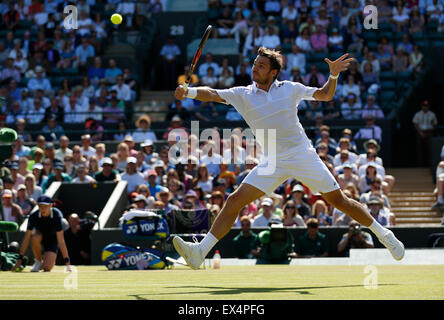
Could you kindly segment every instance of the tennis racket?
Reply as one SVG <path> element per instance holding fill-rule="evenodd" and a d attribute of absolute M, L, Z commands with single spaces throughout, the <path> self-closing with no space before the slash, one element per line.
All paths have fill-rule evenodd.
<path fill-rule="evenodd" d="M 208 25 L 201 40 L 196 52 L 195 53 L 191 63 L 190 68 L 183 86 L 184 91 L 186 92 L 191 81 L 192 74 L 194 73 L 194 70 L 200 57 L 206 43 L 208 39 L 212 29 L 212 25 Z"/>

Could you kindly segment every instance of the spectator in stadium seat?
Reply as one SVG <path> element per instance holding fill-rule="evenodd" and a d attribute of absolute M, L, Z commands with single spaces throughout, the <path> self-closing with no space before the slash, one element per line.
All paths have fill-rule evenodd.
<path fill-rule="evenodd" d="M 321 87 L 325 84 L 326 80 L 325 76 L 321 73 L 318 70 L 317 66 L 313 63 L 310 67 L 310 73 L 307 74 L 304 78 L 304 83 L 307 85 L 317 87 Z"/>
<path fill-rule="evenodd" d="M 343 150 L 341 150 L 335 157 L 334 166 L 334 168 L 335 172 L 339 173 L 343 173 L 343 167 L 345 164 L 349 164 L 352 166 L 352 170 L 353 172 L 357 172 L 357 168 L 355 164 L 353 162 L 354 157 L 351 157 L 350 154 L 354 154 L 347 149 Z M 337 165 L 335 165 L 336 162 Z"/>
<path fill-rule="evenodd" d="M 321 143 L 317 144 L 316 149 L 317 153 L 322 160 L 326 161 L 333 166 L 335 164 L 333 163 L 334 157 L 330 154 L 328 154 L 329 147 L 328 147 L 327 143 L 323 142 L 319 142 Z"/>
<path fill-rule="evenodd" d="M 336 150 L 338 154 L 335 155 L 334 164 L 336 166 L 340 164 L 339 157 L 340 159 L 339 155 L 340 151 L 345 150 L 349 151 L 349 157 L 351 161 L 351 163 L 355 163 L 357 160 L 358 156 L 354 151 L 352 147 L 350 142 L 350 138 L 346 137 L 341 137 L 339 140 L 338 146 Z"/>
<path fill-rule="evenodd" d="M 76 171 L 76 176 L 72 181 L 72 183 L 95 183 L 96 181 L 92 177 L 87 174 L 88 173 L 87 169 L 85 165 L 82 165 L 78 167 Z"/>
<path fill-rule="evenodd" d="M 42 102 L 40 98 L 35 98 L 33 102 L 33 104 L 32 109 L 27 112 L 26 118 L 27 122 L 33 124 L 37 124 L 42 122 L 44 118 L 45 110 L 43 106 Z"/>
<path fill-rule="evenodd" d="M 269 27 L 267 27 L 265 31 L 265 33 L 262 40 L 262 46 L 263 46 L 270 49 L 275 49 L 280 47 L 281 43 L 279 36 L 276 34 L 274 29 Z"/>
<path fill-rule="evenodd" d="M 83 157 L 82 153 L 81 146 L 77 145 L 74 145 L 72 149 L 73 151 L 73 155 L 72 153 L 73 159 L 73 165 L 76 170 L 80 165 L 85 165 L 87 161 L 86 158 Z"/>
<path fill-rule="evenodd" d="M 95 58 L 94 56 L 93 66 L 91 66 L 88 70 L 88 76 L 91 81 L 93 85 L 98 86 L 100 80 L 104 78 L 105 76 L 105 70 L 102 66 L 102 61 L 100 56 L 96 56 Z"/>
<path fill-rule="evenodd" d="M 178 141 L 177 140 L 179 136 L 181 140 L 186 140 L 188 137 L 188 133 L 186 127 L 183 126 L 183 120 L 177 115 L 176 115 L 172 117 L 170 126 L 167 128 L 162 137 L 163 140 L 176 141 Z"/>
<path fill-rule="evenodd" d="M 62 45 L 62 49 L 60 53 L 60 59 L 56 65 L 57 68 L 68 68 L 72 67 L 74 62 L 76 61 L 75 50 L 72 46 L 72 40 L 66 40 Z"/>
<path fill-rule="evenodd" d="M 319 146 L 321 142 L 324 142 L 328 147 L 328 154 L 332 156 L 336 155 L 336 147 L 337 143 L 334 138 L 333 139 L 330 135 L 330 129 L 328 126 L 324 125 L 319 128 L 320 134 L 321 137 L 316 140 L 315 143 L 315 149 Z"/>
<path fill-rule="evenodd" d="M 123 102 L 131 101 L 131 90 L 129 86 L 123 82 L 123 77 L 122 75 L 118 75 L 117 77 L 116 75 L 116 84 L 111 87 L 111 90 L 115 90 L 117 93 L 117 98 L 120 100 L 125 101 Z"/>
<path fill-rule="evenodd" d="M 47 121 L 51 116 L 51 118 L 55 117 L 56 121 L 59 122 L 63 122 L 64 118 L 64 109 L 62 101 L 61 101 L 56 97 L 55 97 L 50 100 L 50 106 L 46 107 L 45 110 L 44 121 Z"/>
<path fill-rule="evenodd" d="M 354 119 L 360 119 L 362 110 L 360 101 L 359 101 L 354 93 L 350 93 L 346 96 L 346 100 L 341 104 L 341 112 L 343 119 L 351 120 Z M 353 139 L 357 139 L 356 135 Z"/>
<path fill-rule="evenodd" d="M 369 139 L 363 143 L 364 151 L 365 149 L 366 153 L 360 154 L 356 163 L 358 167 L 359 167 L 369 162 L 374 162 L 382 166 L 383 162 L 381 158 L 376 155 L 380 151 L 381 147 L 375 139 Z"/>
<path fill-rule="evenodd" d="M 392 68 L 392 63 L 393 57 L 392 59 L 392 54 L 389 53 L 384 51 L 384 47 L 382 43 L 378 43 L 376 57 L 378 59 L 380 66 L 382 70 L 391 70 Z"/>
<path fill-rule="evenodd" d="M 22 47 L 21 39 L 15 39 L 14 42 L 14 47 L 10 50 L 9 55 L 10 58 L 15 59 L 17 58 L 18 52 L 21 52 L 23 57 L 26 58 L 28 57 L 28 52 L 24 49 Z"/>
<path fill-rule="evenodd" d="M 3 22 L 8 30 L 10 30 L 15 31 L 20 19 L 20 14 L 15 8 L 14 2 L 11 1 L 9 4 L 9 9 L 3 16 Z"/>
<path fill-rule="evenodd" d="M 382 139 L 382 129 L 378 126 L 375 123 L 375 119 L 373 115 L 368 113 L 365 119 L 366 123 L 365 127 L 359 129 L 359 131 L 355 134 L 354 138 L 355 140 L 360 139 L 374 139 L 381 143 Z"/>
<path fill-rule="evenodd" d="M 371 63 L 367 61 L 364 65 L 362 75 L 363 79 L 362 86 L 363 84 L 363 89 L 368 90 L 369 87 L 373 84 L 380 84 L 379 77 L 377 73 L 373 71 L 373 67 Z"/>
<path fill-rule="evenodd" d="M 346 185 L 351 182 L 352 183 L 357 187 L 359 187 L 359 176 L 354 173 L 353 172 L 353 164 L 349 163 L 345 163 L 342 167 L 343 173 L 340 173 L 337 178 L 339 185 L 341 189 L 345 189 Z"/>
<path fill-rule="evenodd" d="M 319 221 L 315 218 L 311 218 L 306 221 L 307 228 L 307 232 L 303 235 L 298 238 L 296 242 L 295 251 L 298 258 L 317 257 L 328 257 L 328 241 L 325 235 L 319 232 Z"/>
<path fill-rule="evenodd" d="M 399 72 L 404 72 L 408 71 L 409 67 L 409 61 L 408 56 L 405 52 L 403 48 L 404 47 L 398 47 L 396 51 L 396 55 L 394 55 L 392 59 L 392 64 L 393 68 L 392 70 L 395 74 L 395 75 Z"/>
<path fill-rule="evenodd" d="M 297 210 L 296 205 L 293 200 L 288 200 L 284 205 L 282 209 L 283 213 L 282 219 L 283 225 L 287 227 L 296 226 L 306 227 L 304 220 L 299 214 Z"/>
<path fill-rule="evenodd" d="M 0 80 L 5 81 L 5 82 L 11 79 L 14 79 L 17 83 L 20 82 L 21 76 L 20 71 L 18 68 L 14 67 L 14 59 L 12 58 L 8 58 L 7 61 L 6 67 L 1 71 L 1 75 Z"/>
<path fill-rule="evenodd" d="M 328 47 L 328 37 L 324 30 L 323 26 L 317 23 L 316 28 L 316 32 L 311 35 L 310 38 L 310 43 L 312 48 L 314 52 L 321 52 L 326 53 L 328 50 L 327 45 Z"/>
<path fill-rule="evenodd" d="M 214 69 L 214 74 L 215 76 L 219 76 L 220 72 L 220 67 L 217 63 L 213 61 L 213 56 L 211 53 L 207 53 L 205 56 L 205 62 L 200 65 L 198 71 L 199 78 L 203 78 L 208 72 L 208 68 L 211 67 Z"/>
<path fill-rule="evenodd" d="M 64 113 L 64 122 L 67 123 L 79 123 L 83 122 L 84 115 L 82 114 L 83 110 L 83 107 L 80 102 L 75 95 L 71 95 L 69 98 L 69 104 L 65 106 Z"/>
<path fill-rule="evenodd" d="M 217 77 L 215 76 L 213 67 L 208 67 L 206 75 L 205 75 L 201 78 L 200 83 L 202 86 L 217 87 Z"/>
<path fill-rule="evenodd" d="M 384 207 L 384 204 L 382 199 L 378 196 L 371 196 L 366 204 L 369 212 L 381 225 L 386 226 L 392 226 L 396 224 L 396 218 L 395 216 L 388 208 Z"/>
<path fill-rule="evenodd" d="M 72 155 L 72 149 L 69 148 L 69 144 L 70 142 L 69 138 L 65 135 L 62 135 L 59 139 L 59 148 L 56 150 L 55 157 L 56 158 L 62 161 L 65 157 L 67 155 Z"/>
<path fill-rule="evenodd" d="M 75 51 L 76 61 L 78 64 L 74 67 L 86 67 L 87 59 L 95 56 L 95 50 L 93 46 L 88 43 L 88 37 L 84 36 L 81 41 L 81 45 L 77 46 Z"/>
<path fill-rule="evenodd" d="M 42 190 L 41 187 L 36 184 L 36 179 L 34 175 L 35 174 L 30 173 L 25 176 L 25 185 L 28 197 L 36 202 L 38 198 L 42 194 Z"/>
<path fill-rule="evenodd" d="M 274 201 L 270 198 L 264 198 L 261 202 L 261 207 L 262 211 L 261 215 L 258 211 L 258 215 L 254 218 L 252 225 L 254 227 L 268 227 L 270 222 L 273 220 L 278 221 L 282 221 L 280 216 L 274 213 L 275 211 Z"/>
<path fill-rule="evenodd" d="M 43 126 L 42 131 L 43 135 L 44 134 L 47 141 L 56 141 L 62 136 L 66 133 L 65 132 L 62 126 L 58 124 L 56 115 L 54 114 L 53 114 L 48 117 L 46 124 Z"/>
<path fill-rule="evenodd" d="M 14 125 L 17 121 L 19 119 L 26 119 L 26 113 L 23 109 L 18 101 L 13 101 L 11 110 L 7 110 L 6 105 L 2 107 L 2 113 L 6 114 L 6 124 L 10 125 Z"/>
<path fill-rule="evenodd" d="M 137 171 L 137 159 L 134 157 L 128 157 L 127 162 L 126 169 L 124 173 L 122 174 L 121 179 L 125 181 L 127 181 L 128 185 L 127 186 L 127 193 L 130 194 L 130 193 L 135 191 L 139 185 L 144 183 L 144 179 L 143 174 Z"/>
<path fill-rule="evenodd" d="M 332 224 L 331 216 L 329 215 L 328 208 L 326 204 L 323 200 L 318 200 L 314 202 L 312 206 L 312 210 L 310 218 L 316 218 L 318 221 L 320 226 L 331 226 Z"/>
<path fill-rule="evenodd" d="M 310 216 L 311 212 L 311 206 L 303 200 L 305 195 L 305 191 L 302 185 L 300 184 L 295 184 L 291 190 L 290 195 L 290 199 L 293 200 L 296 205 L 297 210 L 300 216 L 305 220 Z"/>
<path fill-rule="evenodd" d="M 85 134 L 81 136 L 81 142 L 82 146 L 81 150 L 82 152 L 82 156 L 88 159 L 92 156 L 96 154 L 96 150 L 91 145 L 92 142 L 90 134 Z"/>
<path fill-rule="evenodd" d="M 66 154 L 68 155 L 65 155 L 63 159 L 62 159 L 64 163 L 64 172 L 68 174 L 71 178 L 75 178 L 76 176 L 76 167 L 74 167 L 74 158 L 72 155 Z M 84 164 L 80 164 L 80 166 L 82 165 Z"/>
<path fill-rule="evenodd" d="M 63 162 L 56 160 L 58 161 L 54 161 L 54 163 L 53 172 L 48 176 L 47 180 L 43 183 L 42 188 L 42 192 L 45 193 L 53 182 L 57 181 L 62 182 L 71 182 L 72 178 L 67 174 L 63 172 L 64 169 Z"/>
<path fill-rule="evenodd" d="M 116 82 L 116 78 L 117 76 L 122 74 L 122 70 L 116 66 L 116 61 L 112 58 L 108 60 L 108 68 L 105 69 L 105 79 L 107 83 L 111 84 L 115 84 Z"/>
<path fill-rule="evenodd" d="M 382 189 L 383 181 L 379 178 L 381 177 L 377 177 L 371 181 L 370 184 L 370 189 L 368 192 L 362 193 L 360 197 L 359 202 L 366 204 L 372 196 L 376 196 L 381 198 L 383 202 L 384 206 L 390 209 L 391 207 L 390 202 L 387 196 L 383 193 Z"/>
<path fill-rule="evenodd" d="M 105 157 L 102 162 L 102 170 L 100 171 L 95 173 L 94 178 L 97 182 L 101 182 L 108 181 L 117 182 L 121 180 L 121 179 L 120 175 L 117 170 L 113 170 L 113 162 L 110 157 Z"/>
<path fill-rule="evenodd" d="M 4 43 L 6 48 L 8 51 L 9 52 L 14 46 L 14 42 L 15 38 L 14 37 L 14 33 L 12 31 L 8 31 L 6 35 L 6 39 L 2 42 Z"/>
<path fill-rule="evenodd" d="M 312 49 L 310 41 L 310 35 L 309 30 L 308 28 L 304 28 L 298 37 L 296 38 L 295 45 L 298 47 L 299 51 L 305 54 L 312 52 L 313 49 Z"/>
<path fill-rule="evenodd" d="M 50 94 L 52 89 L 52 87 L 50 81 L 45 77 L 44 76 L 44 68 L 39 65 L 35 67 L 36 78 L 32 78 L 28 81 L 27 88 L 32 92 L 33 92 L 38 89 L 40 89 L 44 90 L 45 94 Z"/>
<path fill-rule="evenodd" d="M 338 28 L 334 27 L 331 32 L 330 36 L 328 38 L 328 48 L 329 52 L 343 52 L 344 48 L 344 38 L 340 34 Z"/>
<path fill-rule="evenodd" d="M 4 190 L 2 195 L 3 205 L 3 211 L 5 218 L 4 222 L 5 221 L 11 221 L 19 223 L 21 223 L 23 218 L 23 214 L 22 210 L 13 200 L 13 192 L 10 190 Z"/>
<path fill-rule="evenodd" d="M 110 104 L 103 109 L 103 118 L 105 123 L 115 123 L 115 124 L 119 123 L 119 120 L 125 119 L 125 115 L 122 109 L 118 105 L 119 100 L 115 97 L 114 97 L 110 99 Z"/>
<path fill-rule="evenodd" d="M 365 174 L 360 175 L 359 189 L 361 193 L 365 193 L 370 191 L 370 183 L 377 178 L 378 178 L 382 181 L 385 179 L 377 171 L 376 165 L 372 163 L 368 163 L 366 166 L 365 170 Z"/>
<path fill-rule="evenodd" d="M 367 97 L 367 102 L 364 106 L 362 112 L 362 118 L 365 119 L 369 117 L 369 116 L 374 118 L 375 119 L 382 119 L 384 118 L 384 114 L 380 107 L 379 106 L 375 104 L 375 99 L 376 100 L 374 95 L 369 94 Z"/>
<path fill-rule="evenodd" d="M 444 10 L 443 9 L 442 3 L 438 3 L 438 1 L 437 0 L 433 0 L 431 4 L 430 1 L 429 1 L 426 7 L 426 11 L 427 19 L 429 22 L 434 21 L 438 21 L 440 14 L 442 14 Z"/>
<path fill-rule="evenodd" d="M 151 123 L 151 118 L 146 114 L 142 114 L 137 120 L 135 124 L 137 128 L 132 134 L 132 136 L 134 140 L 134 142 L 139 143 L 149 139 L 149 140 L 153 141 L 157 141 L 157 138 L 154 132 L 150 129 Z"/>

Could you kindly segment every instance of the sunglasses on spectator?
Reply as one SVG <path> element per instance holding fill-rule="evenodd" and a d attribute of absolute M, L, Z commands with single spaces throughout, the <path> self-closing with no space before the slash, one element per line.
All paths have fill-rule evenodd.
<path fill-rule="evenodd" d="M 295 209 L 295 207 L 293 206 L 288 206 L 285 208 L 290 209 Z"/>
<path fill-rule="evenodd" d="M 318 228 L 318 225 L 316 224 L 308 224 L 307 227 L 310 228 L 314 229 Z"/>

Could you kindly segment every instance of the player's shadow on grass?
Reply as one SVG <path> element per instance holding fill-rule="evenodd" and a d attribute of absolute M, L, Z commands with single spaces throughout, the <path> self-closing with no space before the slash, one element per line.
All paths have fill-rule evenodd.
<path fill-rule="evenodd" d="M 249 287 L 245 288 L 241 287 L 237 288 L 231 288 L 216 286 L 184 286 L 166 287 L 169 289 L 207 289 L 204 291 L 188 292 L 175 292 L 175 295 L 207 294 L 214 295 L 233 295 L 249 293 L 264 293 L 287 292 L 297 293 L 303 295 L 310 295 L 315 294 L 308 290 L 325 289 L 350 288 L 358 288 L 360 287 L 364 289 L 364 285 L 355 284 L 357 285 L 344 285 L 322 286 L 296 287 L 277 288 L 269 287 L 264 288 L 258 287 Z M 132 295 L 138 300 L 147 300 L 140 295 Z M 395 286 L 399 284 L 378 284 L 378 286 Z M 160 293 L 156 294 L 149 294 L 150 296 L 157 295 L 165 295 L 165 293 Z"/>

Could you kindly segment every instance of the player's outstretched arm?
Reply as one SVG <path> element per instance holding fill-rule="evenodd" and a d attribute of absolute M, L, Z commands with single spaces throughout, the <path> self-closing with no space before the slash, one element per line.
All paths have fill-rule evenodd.
<path fill-rule="evenodd" d="M 175 91 L 175 97 L 180 100 L 182 100 L 187 97 L 201 101 L 208 102 L 212 102 L 225 103 L 225 100 L 220 97 L 215 89 L 208 87 L 203 87 L 189 88 L 185 91 L 182 86 L 178 86 Z"/>
<path fill-rule="evenodd" d="M 329 101 L 333 99 L 336 90 L 337 80 L 340 72 L 347 70 L 351 62 L 355 60 L 354 58 L 347 58 L 348 52 L 334 61 L 332 61 L 327 58 L 324 59 L 325 62 L 328 63 L 330 70 L 330 75 L 327 81 L 322 88 L 316 91 L 313 95 L 314 99 L 320 101 Z"/>

